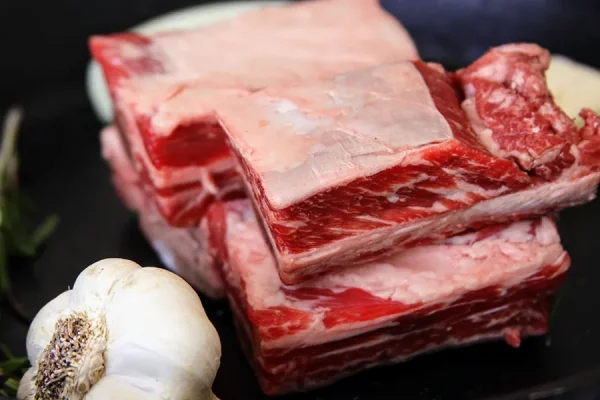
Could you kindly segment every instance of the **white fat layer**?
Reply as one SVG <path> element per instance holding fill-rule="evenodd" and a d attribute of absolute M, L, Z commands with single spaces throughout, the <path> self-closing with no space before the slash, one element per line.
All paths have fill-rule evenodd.
<path fill-rule="evenodd" d="M 185 126 L 194 123 L 216 123 L 214 116 L 214 111 L 218 106 L 231 100 L 249 94 L 248 90 L 231 88 L 220 88 L 208 87 L 198 82 L 172 83 L 158 80 L 154 76 L 134 79 L 116 88 L 115 93 L 121 101 L 121 107 L 127 107 L 138 116 L 150 117 L 150 125 L 154 134 L 161 136 L 170 136 L 178 126 Z M 213 132 L 205 132 L 209 135 Z"/>
<path fill-rule="evenodd" d="M 412 63 L 405 62 L 346 74 L 333 79 L 295 87 L 273 88 L 233 101 L 216 111 L 236 150 L 260 180 L 268 202 L 275 209 L 284 208 L 324 190 L 346 183 L 358 178 L 367 177 L 403 163 L 417 147 L 442 142 L 452 138 L 452 131 L 446 120 L 436 107 L 421 74 Z"/>
<path fill-rule="evenodd" d="M 120 42 L 116 50 L 119 61 L 139 61 L 150 57 L 161 65 L 163 72 L 145 79 L 134 76 L 129 81 L 153 82 L 160 81 L 175 84 L 183 82 L 196 82 L 209 87 L 260 88 L 277 84 L 286 84 L 300 79 L 313 80 L 360 68 L 398 60 L 419 58 L 415 45 L 406 30 L 375 1 L 355 0 L 335 0 L 300 4 L 287 7 L 266 8 L 246 13 L 230 20 L 203 28 L 153 35 L 149 43 L 141 47 Z M 274 30 L 280 34 L 273 35 Z"/>

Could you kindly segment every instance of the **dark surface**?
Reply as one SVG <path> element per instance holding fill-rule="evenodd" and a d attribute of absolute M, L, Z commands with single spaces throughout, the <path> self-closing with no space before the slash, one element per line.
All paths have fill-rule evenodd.
<path fill-rule="evenodd" d="M 101 160 L 97 134 L 100 127 L 87 103 L 83 87 L 83 73 L 88 56 L 85 45 L 87 34 L 124 29 L 151 16 L 192 3 L 188 0 L 163 0 L 95 1 L 57 0 L 50 2 L 0 1 L 0 44 L 6 57 L 0 63 L 0 111 L 9 103 L 22 100 L 27 110 L 21 145 L 23 185 L 40 206 L 41 212 L 58 212 L 62 218 L 59 228 L 39 259 L 30 265 L 15 264 L 13 270 L 14 285 L 20 299 L 31 313 L 72 284 L 81 270 L 98 259 L 109 257 L 131 258 L 143 265 L 158 264 L 157 259 L 140 234 L 134 219 L 118 201 L 111 188 L 107 169 Z M 386 399 L 543 398 L 555 393 L 560 398 L 598 399 L 595 383 L 600 385 L 600 269 L 598 265 L 600 238 L 600 204 L 600 200 L 561 213 L 560 225 L 563 241 L 574 262 L 548 337 L 526 340 L 518 351 L 502 343 L 481 345 L 424 356 L 398 366 L 372 370 L 325 389 L 287 398 L 321 400 L 335 399 L 356 400 Z M 599 1 L 485 0 L 394 1 L 383 0 L 384 5 L 401 17 L 415 38 L 424 58 L 454 67 L 468 63 L 491 45 L 512 41 L 535 41 L 553 50 L 600 67 Z M 204 301 L 209 315 L 219 332 L 223 345 L 222 363 L 214 390 L 224 400 L 263 399 L 236 341 L 227 304 Z M 26 329 L 3 310 L 0 321 L 0 340 L 20 355 L 24 354 Z"/>

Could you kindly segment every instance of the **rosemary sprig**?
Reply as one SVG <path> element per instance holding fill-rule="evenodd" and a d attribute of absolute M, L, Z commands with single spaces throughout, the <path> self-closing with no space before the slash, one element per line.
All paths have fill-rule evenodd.
<path fill-rule="evenodd" d="M 552 332 L 552 328 L 554 327 L 557 313 L 560 307 L 562 301 L 565 296 L 569 291 L 569 284 L 567 281 L 557 292 L 554 297 L 553 305 L 549 317 L 549 332 Z"/>
<path fill-rule="evenodd" d="M 12 354 L 4 345 L 0 345 L 0 350 L 3 354 L 5 361 L 0 362 L 0 395 L 5 396 L 16 396 L 20 379 L 20 378 L 26 371 L 29 368 L 30 364 L 27 358 L 15 358 Z"/>
<path fill-rule="evenodd" d="M 19 191 L 18 170 L 18 157 L 16 149 L 19 129 L 22 118 L 22 111 L 18 108 L 11 108 L 7 114 L 3 126 L 0 151 L 0 304 L 5 301 L 10 311 L 19 319 L 24 322 L 29 323 L 30 319 L 18 301 L 12 288 L 9 272 L 9 260 L 11 256 L 31 257 L 36 255 L 40 247 L 48 238 L 57 226 L 58 220 L 56 216 L 49 217 L 33 230 L 29 229 L 24 216 L 30 209 L 30 201 Z M 0 395 L 7 396 L 16 396 L 20 378 L 26 371 L 29 365 L 27 358 L 17 358 L 13 356 L 6 346 L 0 343 L 0 366 Z"/>
<path fill-rule="evenodd" d="M 18 256 L 31 257 L 35 255 L 40 247 L 52 233 L 56 227 L 59 219 L 55 216 L 49 217 L 38 227 L 32 231 L 28 228 L 24 216 L 29 211 L 26 199 L 19 190 L 18 171 L 18 157 L 16 149 L 20 124 L 22 119 L 22 111 L 18 108 L 11 108 L 7 114 L 4 122 L 0 152 L 0 300 L 6 301 L 11 311 L 22 321 L 29 322 L 29 318 L 17 300 L 12 288 L 8 265 L 10 256 Z"/>

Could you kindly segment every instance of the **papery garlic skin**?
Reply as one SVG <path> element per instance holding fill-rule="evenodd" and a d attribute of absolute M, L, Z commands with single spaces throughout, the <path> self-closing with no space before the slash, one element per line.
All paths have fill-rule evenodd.
<path fill-rule="evenodd" d="M 68 379 L 76 388 L 64 394 L 70 399 L 103 400 L 109 399 L 130 400 L 205 400 L 214 399 L 211 388 L 220 363 L 221 345 L 217 332 L 209 320 L 195 291 L 180 277 L 165 270 L 147 267 L 143 268 L 131 261 L 119 259 L 106 259 L 89 266 L 78 277 L 72 290 L 64 292 L 41 309 L 29 329 L 27 340 L 27 351 L 32 367 L 21 381 L 17 399 L 37 399 L 44 384 L 40 384 L 40 362 L 50 356 L 55 365 L 64 365 L 54 360 L 50 343 L 65 344 L 60 340 L 52 340 L 59 325 L 73 329 L 72 325 L 64 324 L 84 315 L 94 328 L 93 333 L 80 335 L 82 343 L 95 342 L 79 352 L 87 352 L 75 376 Z"/>

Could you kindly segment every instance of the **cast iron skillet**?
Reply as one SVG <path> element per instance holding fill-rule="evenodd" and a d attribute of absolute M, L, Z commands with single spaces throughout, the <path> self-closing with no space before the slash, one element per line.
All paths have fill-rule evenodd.
<path fill-rule="evenodd" d="M 86 61 L 85 37 L 94 32 L 124 29 L 153 14 L 141 5 L 155 6 L 156 13 L 167 10 L 166 2 L 138 0 L 91 3 L 80 6 L 66 0 L 58 0 L 55 4 L 69 5 L 71 15 L 90 16 L 97 8 L 98 14 L 87 27 L 67 25 L 61 29 L 71 29 L 76 40 L 64 35 L 63 45 L 50 50 L 57 52 L 50 73 L 41 63 L 36 71 L 24 51 L 21 62 L 12 58 L 1 62 L 0 106 L 20 99 L 25 104 L 26 116 L 21 145 L 23 185 L 40 205 L 40 213 L 57 212 L 61 217 L 60 227 L 39 258 L 31 263 L 18 262 L 13 269 L 14 284 L 20 299 L 32 313 L 69 286 L 84 267 L 101 258 L 110 257 L 131 258 L 144 265 L 159 265 L 159 261 L 139 233 L 135 219 L 118 201 L 110 185 L 108 170 L 101 160 L 97 135 L 100 126 L 87 102 L 83 87 L 83 74 Z M 503 343 L 484 344 L 422 356 L 397 366 L 374 369 L 320 390 L 284 397 L 297 400 L 441 399 L 479 398 L 484 399 L 536 399 L 576 392 L 585 399 L 595 399 L 596 386 L 600 381 L 600 294 L 597 288 L 600 283 L 597 249 L 600 243 L 600 204 L 599 200 L 584 206 L 564 211 L 558 221 L 563 242 L 574 262 L 547 336 L 526 340 L 519 350 L 512 349 Z M 475 0 L 401 1 L 383 0 L 384 7 L 402 20 L 415 39 L 423 57 L 428 60 L 441 62 L 450 69 L 465 65 L 491 46 L 506 42 L 534 41 L 551 50 L 600 67 L 600 32 L 597 28 L 600 4 L 596 2 L 547 0 Z M 219 331 L 223 345 L 222 364 L 213 389 L 224 400 L 264 399 L 236 340 L 227 304 L 203 299 L 209 316 Z M 7 343 L 17 354 L 23 354 L 26 329 L 3 310 L 0 321 L 0 341 Z M 123 26 L 110 25 L 111 15 L 118 15 Z M 48 29 L 47 44 L 57 40 L 56 32 Z M 0 27 L 12 14 L 0 13 Z M 43 43 L 30 51 L 48 52 Z M 189 0 L 181 0 L 171 6 L 189 5 Z M 18 35 L 22 26 L 13 25 Z M 3 38 L 0 44 L 13 45 Z M 123 15 L 131 15 L 126 22 Z"/>

